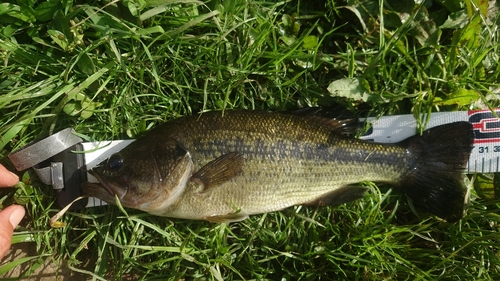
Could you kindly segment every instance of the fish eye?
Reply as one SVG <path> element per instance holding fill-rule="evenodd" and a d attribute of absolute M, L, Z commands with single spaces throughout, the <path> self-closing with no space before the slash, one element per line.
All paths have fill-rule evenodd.
<path fill-rule="evenodd" d="M 111 170 L 112 171 L 117 171 L 122 167 L 123 161 L 123 157 L 118 153 L 114 154 L 108 159 L 107 165 L 107 169 Z"/>

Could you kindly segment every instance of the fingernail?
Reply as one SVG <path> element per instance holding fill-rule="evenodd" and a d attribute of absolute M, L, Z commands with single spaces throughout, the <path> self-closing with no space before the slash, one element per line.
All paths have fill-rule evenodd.
<path fill-rule="evenodd" d="M 15 228 L 20 222 L 23 218 L 25 214 L 25 211 L 23 207 L 19 206 L 11 213 L 9 220 L 13 228 Z"/>
<path fill-rule="evenodd" d="M 9 172 L 13 177 L 14 178 L 18 181 L 19 181 L 19 179 L 18 175 L 17 175 L 14 173 L 9 171 Z"/>

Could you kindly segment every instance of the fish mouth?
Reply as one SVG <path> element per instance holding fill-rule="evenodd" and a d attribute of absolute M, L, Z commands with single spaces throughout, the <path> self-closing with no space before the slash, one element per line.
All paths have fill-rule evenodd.
<path fill-rule="evenodd" d="M 89 182 L 83 183 L 82 187 L 85 192 L 88 195 L 97 197 L 105 201 L 114 201 L 115 195 L 122 201 L 126 194 L 128 190 L 128 186 L 120 188 L 113 184 L 109 184 L 103 180 L 99 173 L 93 170 L 89 170 L 88 173 L 97 179 L 98 183 Z"/>

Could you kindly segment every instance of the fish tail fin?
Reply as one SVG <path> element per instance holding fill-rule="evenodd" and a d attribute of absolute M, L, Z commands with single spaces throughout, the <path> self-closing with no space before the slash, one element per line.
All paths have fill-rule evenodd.
<path fill-rule="evenodd" d="M 466 191 L 463 181 L 463 172 L 466 167 L 472 148 L 474 137 L 472 126 L 469 122 L 456 122 L 427 129 L 421 136 L 413 136 L 403 141 L 399 144 L 406 148 L 413 156 L 409 169 L 403 177 L 400 185 L 404 193 L 416 203 L 424 207 L 434 214 L 450 222 L 459 221 L 463 216 Z"/>

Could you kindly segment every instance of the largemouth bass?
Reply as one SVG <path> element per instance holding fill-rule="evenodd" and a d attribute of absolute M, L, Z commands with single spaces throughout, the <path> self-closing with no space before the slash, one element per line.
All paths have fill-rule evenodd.
<path fill-rule="evenodd" d="M 155 215 L 187 219 L 226 222 L 241 221 L 250 215 L 280 210 L 295 205 L 334 205 L 358 199 L 364 195 L 366 188 L 352 185 L 363 181 L 386 182 L 397 187 L 417 204 L 438 216 L 452 222 L 462 218 L 466 191 L 463 182 L 463 172 L 471 150 L 474 137 L 471 124 L 466 122 L 451 123 L 426 130 L 422 136 L 413 136 L 397 144 L 383 144 L 364 141 L 342 135 L 346 122 L 320 117 L 258 111 L 235 110 L 223 112 L 212 112 L 176 119 L 158 126 L 90 171 L 100 182 L 83 184 L 84 193 L 114 204 L 116 195 L 123 206 L 142 210 Z"/>

